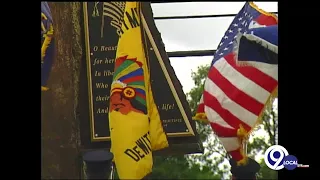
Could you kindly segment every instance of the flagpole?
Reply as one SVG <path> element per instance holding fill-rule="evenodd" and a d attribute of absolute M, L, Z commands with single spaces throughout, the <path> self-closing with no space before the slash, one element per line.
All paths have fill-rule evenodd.
<path fill-rule="evenodd" d="M 102 16 L 101 29 L 101 38 L 103 38 L 104 24 L 104 14 L 102 12 Z"/>
<path fill-rule="evenodd" d="M 109 178 L 110 180 L 114 180 L 115 170 L 115 166 L 114 161 L 111 166 L 111 172 Z"/>
<path fill-rule="evenodd" d="M 101 38 L 103 38 L 104 32 L 104 22 L 105 24 L 104 20 L 105 22 L 104 18 L 105 14 L 104 16 L 104 4 L 105 4 L 103 1 L 102 8 L 102 13 L 101 17 L 102 15 L 101 29 Z"/>
<path fill-rule="evenodd" d="M 247 143 L 248 145 L 247 140 L 243 140 L 243 143 L 242 143 L 244 155 L 247 156 Z"/>

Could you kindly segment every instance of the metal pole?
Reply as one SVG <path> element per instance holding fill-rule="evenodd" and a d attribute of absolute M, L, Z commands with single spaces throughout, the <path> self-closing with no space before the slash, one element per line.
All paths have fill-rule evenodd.
<path fill-rule="evenodd" d="M 247 140 L 243 140 L 242 144 L 243 148 L 244 155 L 247 156 L 247 143 L 248 145 Z"/>
<path fill-rule="evenodd" d="M 182 2 L 184 1 L 181 1 L 177 2 L 169 1 L 151 1 L 152 4 L 158 4 L 163 3 L 161 4 L 168 3 L 187 3 L 191 1 Z"/>
<path fill-rule="evenodd" d="M 187 19 L 202 18 L 208 18 L 223 17 L 227 17 L 234 16 L 237 14 L 223 14 L 219 15 L 198 15 L 182 16 L 172 16 L 158 17 L 154 17 L 154 20 L 161 20 L 176 19 Z"/>
<path fill-rule="evenodd" d="M 116 164 L 112 163 L 110 177 L 109 178 L 110 180 L 114 180 L 115 172 L 115 165 Z"/>
<path fill-rule="evenodd" d="M 223 14 L 219 15 L 200 15 L 184 16 L 174 16 L 158 17 L 154 17 L 154 20 L 161 20 L 176 19 L 187 19 L 202 18 L 209 18 L 224 17 L 233 17 L 237 15 L 238 14 Z M 269 13 L 277 14 L 277 12 L 271 12 Z"/>
<path fill-rule="evenodd" d="M 168 57 L 180 57 L 197 56 L 213 56 L 216 51 L 217 50 L 198 50 L 194 51 L 179 51 L 171 52 L 167 52 Z"/>

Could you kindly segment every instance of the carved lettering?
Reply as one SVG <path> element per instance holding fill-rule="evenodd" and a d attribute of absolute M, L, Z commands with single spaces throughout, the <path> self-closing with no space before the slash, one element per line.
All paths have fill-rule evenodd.
<path fill-rule="evenodd" d="M 96 95 L 96 102 L 107 101 L 109 100 L 110 96 L 107 95 L 103 96 L 98 95 L 97 97 Z"/>
<path fill-rule="evenodd" d="M 180 119 L 170 119 L 162 120 L 164 124 L 165 123 L 181 123 L 182 121 L 182 119 L 178 118 Z"/>
<path fill-rule="evenodd" d="M 101 76 L 101 72 L 97 71 L 95 71 L 94 76 L 97 77 Z"/>
<path fill-rule="evenodd" d="M 105 83 L 96 83 L 96 88 L 100 89 L 101 88 L 108 88 L 109 86 L 109 84 Z"/>
<path fill-rule="evenodd" d="M 173 110 L 175 106 L 175 104 L 174 103 L 170 104 L 162 104 L 161 110 L 166 110 L 164 111 Z"/>
<path fill-rule="evenodd" d="M 112 64 L 116 61 L 115 60 L 114 58 L 111 59 L 105 58 L 104 63 L 107 64 Z"/>
<path fill-rule="evenodd" d="M 113 76 L 114 72 L 109 70 L 104 70 L 104 71 L 103 75 L 106 76 Z"/>
<path fill-rule="evenodd" d="M 96 58 L 95 58 L 93 63 L 93 67 L 94 66 L 98 64 L 103 64 L 103 60 Z"/>
<path fill-rule="evenodd" d="M 98 52 L 112 51 L 116 51 L 117 50 L 117 46 L 103 46 L 105 45 L 100 46 L 94 45 L 93 48 L 94 53 L 95 52 L 100 51 Z"/>
<path fill-rule="evenodd" d="M 116 51 L 117 50 L 117 46 L 102 46 L 100 47 L 100 51 L 103 51 L 101 52 L 106 51 Z"/>
<path fill-rule="evenodd" d="M 109 110 L 109 107 L 105 108 L 99 108 L 98 107 L 97 114 L 108 114 Z"/>

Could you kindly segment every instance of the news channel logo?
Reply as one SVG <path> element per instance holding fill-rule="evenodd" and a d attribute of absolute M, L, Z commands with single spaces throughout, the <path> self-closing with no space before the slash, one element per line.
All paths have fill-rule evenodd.
<path fill-rule="evenodd" d="M 285 168 L 288 170 L 293 170 L 298 167 L 303 167 L 305 168 L 310 166 L 308 165 L 298 164 L 298 159 L 293 155 L 289 155 L 288 151 L 282 146 L 278 145 L 273 145 L 267 149 L 264 155 L 264 159 L 266 164 L 270 169 L 275 170 L 280 170 L 284 168 Z"/>

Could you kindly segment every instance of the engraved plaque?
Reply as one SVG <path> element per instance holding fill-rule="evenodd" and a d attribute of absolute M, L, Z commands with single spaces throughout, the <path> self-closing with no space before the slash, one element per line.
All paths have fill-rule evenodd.
<path fill-rule="evenodd" d="M 85 55 L 85 59 L 83 63 L 83 72 L 82 79 L 87 80 L 81 84 L 81 117 L 81 137 L 83 146 L 88 149 L 101 148 L 110 148 L 110 136 L 108 120 L 110 89 L 112 81 L 114 64 L 119 36 L 121 32 L 120 24 L 123 19 L 120 14 L 128 15 L 128 13 L 123 13 L 126 2 L 84 2 L 83 8 L 84 16 L 84 39 L 86 46 Z M 195 129 L 195 123 L 192 121 L 191 112 L 179 81 L 176 76 L 164 49 L 160 35 L 154 23 L 150 2 L 143 3 L 143 14 L 141 17 L 141 22 L 143 29 L 143 37 L 146 41 L 145 46 L 149 58 L 150 66 L 151 86 L 155 102 L 158 108 L 164 129 L 169 138 L 169 143 L 176 143 L 184 141 L 188 143 L 192 142 L 197 143 L 197 135 Z"/>

